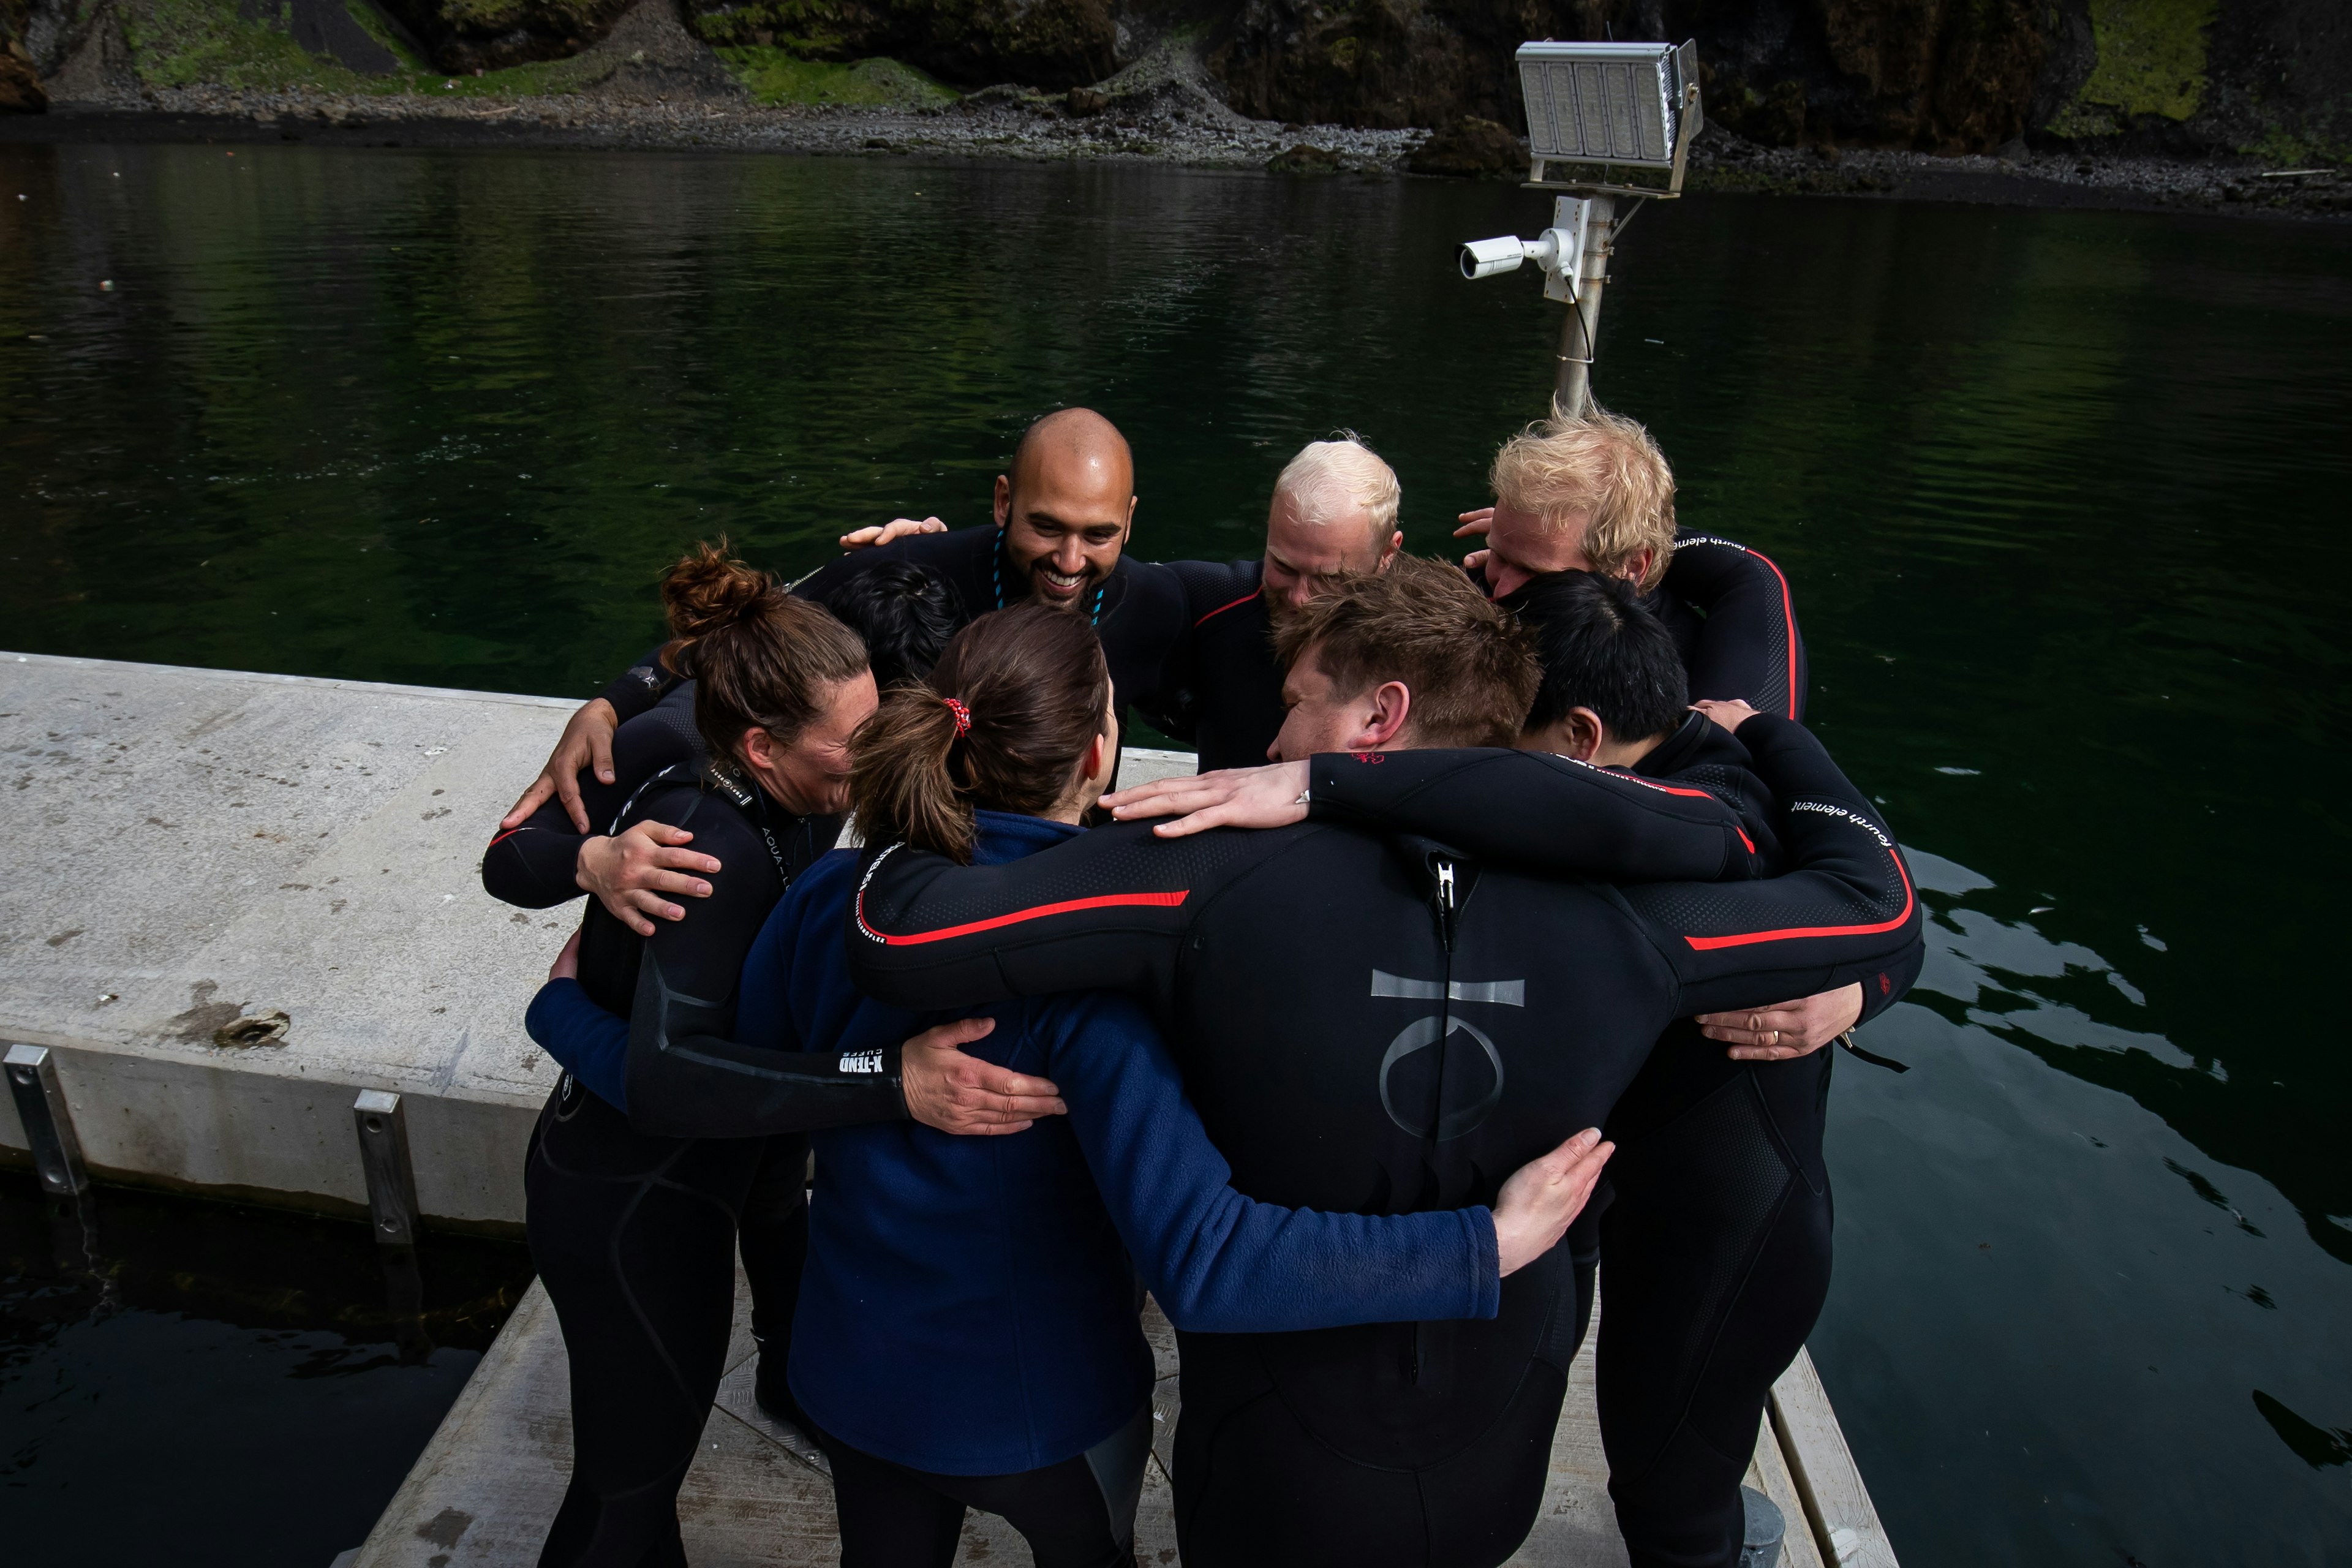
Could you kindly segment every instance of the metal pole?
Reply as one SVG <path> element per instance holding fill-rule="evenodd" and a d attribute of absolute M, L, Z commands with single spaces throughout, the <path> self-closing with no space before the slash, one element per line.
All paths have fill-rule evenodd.
<path fill-rule="evenodd" d="M 1568 417 L 1580 417 L 1591 405 L 1590 372 L 1596 354 L 1597 329 L 1614 230 L 1614 198 L 1608 195 L 1594 195 L 1588 202 L 1582 263 L 1575 297 L 1563 323 L 1554 405 L 1559 415 Z"/>
<path fill-rule="evenodd" d="M 9 1047 L 0 1068 L 5 1070 L 43 1189 L 52 1194 L 70 1196 L 84 1193 L 90 1184 L 80 1146 L 57 1072 L 51 1051 L 47 1047 L 16 1043 Z"/>
<path fill-rule="evenodd" d="M 358 1095 L 353 1110 L 375 1238 L 380 1244 L 391 1247 L 415 1247 L 417 1236 L 417 1202 L 401 1095 L 371 1089 Z"/>

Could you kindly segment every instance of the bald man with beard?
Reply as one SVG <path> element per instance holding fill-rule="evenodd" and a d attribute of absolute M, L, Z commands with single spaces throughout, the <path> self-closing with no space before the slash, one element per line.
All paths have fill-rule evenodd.
<path fill-rule="evenodd" d="M 1125 555 L 1137 505 L 1132 454 L 1124 437 L 1108 418 L 1090 409 L 1070 407 L 1046 415 L 1029 426 L 993 487 L 992 524 L 949 531 L 935 519 L 858 531 L 841 541 L 856 549 L 793 584 L 794 594 L 822 602 L 848 579 L 893 560 L 929 569 L 952 588 L 957 627 L 984 613 L 1031 599 L 1086 617 L 1097 632 L 1110 668 L 1124 730 L 1130 706 L 1165 729 L 1177 722 L 1171 656 L 1183 647 L 1189 618 L 1183 585 L 1167 568 L 1129 562 Z M 614 783 L 611 736 L 622 722 L 651 710 L 679 686 L 682 678 L 657 648 L 576 711 L 541 774 L 500 825 L 511 829 L 551 796 L 560 797 L 583 836 L 593 831 L 579 802 L 578 776 L 592 766 L 602 782 Z M 610 891 L 636 885 L 639 877 L 704 870 L 698 856 L 682 852 L 639 855 L 646 864 L 620 868 L 608 884 Z M 672 892 L 696 893 L 680 880 L 663 877 L 656 885 Z"/>

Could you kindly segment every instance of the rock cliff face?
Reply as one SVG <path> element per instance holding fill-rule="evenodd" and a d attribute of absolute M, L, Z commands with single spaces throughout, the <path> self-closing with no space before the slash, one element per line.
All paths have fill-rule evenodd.
<path fill-rule="evenodd" d="M 1446 125 L 1467 114 L 1524 129 L 1508 57 L 1527 37 L 1697 39 L 1709 117 L 1752 141 L 1910 148 L 1937 153 L 1988 152 L 2023 138 L 2147 152 L 2263 151 L 2282 158 L 2342 161 L 2352 154 L 2352 10 L 2338 0 L 1238 0 L 1210 55 L 1237 109 L 1260 117 L 1373 125 Z"/>
<path fill-rule="evenodd" d="M 1708 118 L 1754 142 L 1968 153 L 2028 144 L 2144 153 L 2255 153 L 2280 161 L 2352 163 L 2352 7 L 2340 0 L 675 0 L 686 26 L 709 46 L 761 48 L 814 62 L 896 58 L 964 89 L 1005 82 L 1053 91 L 1096 85 L 1172 36 L 1188 40 L 1233 108 L 1256 119 L 1370 128 L 1442 127 L 1458 132 L 1472 120 L 1524 130 L 1510 55 L 1528 37 L 1697 39 Z M 573 57 L 606 39 L 631 0 L 0 0 L 0 59 L 49 77 L 107 12 L 231 6 L 249 23 L 282 16 L 333 9 L 345 33 L 374 27 L 436 70 L 457 74 Z M 0 106 L 11 93 L 10 64 L 0 62 Z"/>

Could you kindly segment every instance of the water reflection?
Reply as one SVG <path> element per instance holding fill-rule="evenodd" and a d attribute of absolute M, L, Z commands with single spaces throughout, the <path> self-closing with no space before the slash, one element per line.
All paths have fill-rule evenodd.
<path fill-rule="evenodd" d="M 2352 1532 L 2343 1416 L 2352 1351 L 2342 1333 L 2343 1268 L 2300 1223 L 2294 1205 L 2257 1173 L 2219 1163 L 2128 1097 L 2086 1083 L 2083 1054 L 2135 1055 L 2170 1069 L 2226 1076 L 2155 1030 L 2129 1026 L 2148 1005 L 2126 974 L 2089 945 L 2052 935 L 2057 908 L 2002 916 L 1995 880 L 1944 856 L 1909 852 L 1928 912 L 1929 959 L 1913 998 L 1864 1033 L 1868 1044 L 1915 1064 L 1904 1079 L 1841 1061 L 1829 1146 L 1839 1205 L 1833 1297 L 1813 1345 L 1906 1563 L 2326 1560 Z M 1998 1546 L 1988 1552 L 1981 1522 L 1988 1510 L 2002 1521 Z M 1871 1458 L 1910 1481 L 1888 1489 Z"/>

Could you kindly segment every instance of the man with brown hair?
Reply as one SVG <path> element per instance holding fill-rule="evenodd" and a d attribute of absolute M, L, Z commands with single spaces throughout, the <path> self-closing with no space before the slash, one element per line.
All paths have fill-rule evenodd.
<path fill-rule="evenodd" d="M 869 848 L 845 932 L 853 977 L 866 994 L 895 1005 L 944 1009 L 1086 987 L 1129 988 L 1153 1005 L 1234 1188 L 1267 1203 L 1368 1214 L 1409 1213 L 1481 1201 L 1503 1173 L 1605 1116 L 1671 1019 L 1877 974 L 1918 944 L 1918 908 L 1891 836 L 1807 733 L 1785 721 L 1755 717 L 1741 732 L 1769 785 L 1793 803 L 1783 878 L 1743 881 L 1753 857 L 1720 801 L 1533 752 L 1412 749 L 1516 735 L 1538 677 L 1524 633 L 1454 567 L 1399 560 L 1385 575 L 1349 579 L 1304 610 L 1286 637 L 1292 709 L 1278 748 L 1308 762 L 1313 819 L 1265 832 L 1157 838 L 1143 823 L 1111 826 L 1007 865 L 964 867 L 894 844 Z M 1589 1282 L 1560 1247 L 1506 1282 L 1494 1321 L 1381 1324 L 1313 1332 L 1181 1334 L 1183 1405 L 1173 1465 L 1180 1548 L 1193 1568 L 1319 1562 L 1491 1568 L 1518 1548 L 1539 1507 L 1567 1373 L 1585 1324 Z M 1447 846 L 1417 814 L 1499 777 L 1521 804 L 1472 826 L 1521 865 L 1555 875 L 1659 882 L 1611 893 L 1578 881 L 1542 882 Z"/>
<path fill-rule="evenodd" d="M 1382 574 L 1349 578 L 1292 614 L 1276 630 L 1276 654 L 1286 672 L 1281 688 L 1286 716 L 1271 752 L 1284 761 L 1328 751 L 1366 751 L 1447 746 L 1509 746 L 1515 742 L 1541 675 L 1532 645 L 1510 614 L 1481 596 L 1464 573 L 1448 563 L 1402 555 Z"/>

